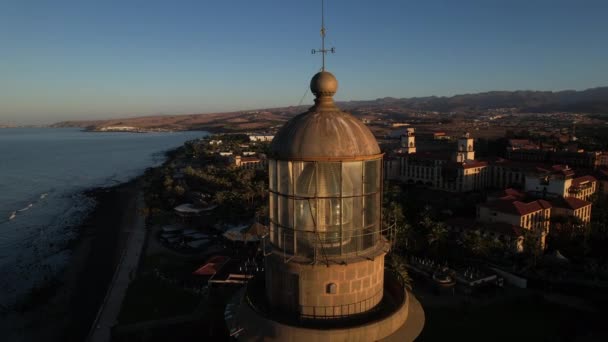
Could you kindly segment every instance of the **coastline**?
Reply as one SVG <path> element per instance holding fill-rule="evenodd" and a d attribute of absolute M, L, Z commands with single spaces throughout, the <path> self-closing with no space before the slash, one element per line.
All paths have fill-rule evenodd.
<path fill-rule="evenodd" d="M 24 311 L 18 310 L 3 317 L 5 328 L 9 329 L 7 341 L 36 341 L 40 340 L 61 341 L 84 341 L 103 301 L 128 237 L 131 225 L 137 214 L 137 198 L 142 189 L 142 184 L 146 172 L 130 181 L 109 187 L 94 188 L 84 191 L 84 195 L 95 201 L 94 207 L 77 228 L 77 237 L 66 246 L 71 252 L 70 260 L 56 280 L 47 285 L 34 296 Z"/>

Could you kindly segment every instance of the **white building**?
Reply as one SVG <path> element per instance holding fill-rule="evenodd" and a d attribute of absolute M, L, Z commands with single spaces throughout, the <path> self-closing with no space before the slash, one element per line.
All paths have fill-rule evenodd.
<path fill-rule="evenodd" d="M 274 139 L 274 135 L 249 135 L 249 137 L 250 141 L 257 142 L 270 142 Z"/>
<path fill-rule="evenodd" d="M 385 178 L 390 179 L 396 179 L 406 183 L 424 185 L 434 189 L 456 192 L 464 192 L 484 189 L 488 182 L 486 170 L 488 163 L 474 160 L 475 155 L 473 140 L 467 132 L 459 141 L 459 148 L 453 153 L 421 153 L 416 150 L 415 133 L 413 128 L 407 128 L 407 135 L 401 136 L 401 146 L 407 153 L 400 154 L 395 158 L 386 158 L 385 165 Z M 466 147 L 461 148 L 460 144 Z"/>
<path fill-rule="evenodd" d="M 543 200 L 521 201 L 516 199 L 504 198 L 478 205 L 477 219 L 481 222 L 490 224 L 497 223 L 504 223 L 527 230 L 537 232 L 540 238 L 540 248 L 545 249 L 545 239 L 549 229 L 552 206 L 548 201 Z"/>

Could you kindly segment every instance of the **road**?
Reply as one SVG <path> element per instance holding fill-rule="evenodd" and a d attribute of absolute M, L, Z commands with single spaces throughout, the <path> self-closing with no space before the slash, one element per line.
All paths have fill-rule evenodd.
<path fill-rule="evenodd" d="M 132 278 L 136 273 L 140 258 L 142 253 L 146 238 L 145 217 L 139 213 L 144 206 L 143 194 L 140 190 L 137 200 L 137 204 L 135 208 L 134 218 L 129 237 L 124 250 L 105 298 L 99 310 L 94 323 L 88 336 L 87 341 L 92 342 L 111 342 L 111 329 L 116 324 L 127 289 Z"/>

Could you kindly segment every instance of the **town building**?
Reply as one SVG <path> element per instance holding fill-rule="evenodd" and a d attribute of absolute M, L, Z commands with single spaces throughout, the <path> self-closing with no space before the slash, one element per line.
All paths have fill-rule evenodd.
<path fill-rule="evenodd" d="M 558 197 L 551 199 L 552 207 L 553 205 L 552 214 L 552 218 L 562 217 L 565 218 L 571 218 L 573 217 L 577 219 L 582 223 L 586 224 L 590 222 L 591 218 L 592 207 L 592 203 L 578 198 L 572 197 Z"/>
<path fill-rule="evenodd" d="M 598 186 L 598 182 L 595 177 L 588 175 L 579 177 L 575 177 L 575 172 L 567 165 L 554 165 L 550 168 L 537 168 L 525 177 L 525 191 L 536 194 L 541 197 L 556 195 L 562 197 L 574 197 L 579 199 L 588 200 L 596 193 Z"/>
<path fill-rule="evenodd" d="M 464 192 L 484 189 L 487 185 L 487 162 L 475 160 L 474 140 L 469 133 L 465 133 L 458 141 L 457 149 L 452 153 L 441 151 L 419 153 L 416 148 L 415 133 L 414 128 L 407 128 L 407 134 L 401 137 L 401 153 L 386 160 L 385 165 L 385 178 L 399 180 L 405 183 L 424 185 L 434 189 L 455 192 Z"/>
<path fill-rule="evenodd" d="M 233 160 L 234 166 L 238 168 L 264 170 L 267 166 L 267 162 L 266 158 L 262 158 L 249 156 L 234 156 Z"/>
<path fill-rule="evenodd" d="M 606 152 L 588 152 L 578 148 L 578 144 L 573 141 L 569 141 L 564 150 L 559 150 L 555 147 L 551 145 L 531 142 L 529 139 L 510 139 L 507 147 L 506 154 L 507 159 L 517 161 L 530 161 L 553 164 L 559 163 L 578 167 L 594 169 L 604 165 L 608 165 L 608 157 Z"/>
<path fill-rule="evenodd" d="M 477 218 L 479 222 L 489 223 L 488 227 L 492 227 L 496 230 L 496 224 L 502 227 L 505 224 L 515 228 L 514 232 L 517 231 L 520 235 L 522 229 L 537 233 L 539 237 L 539 248 L 545 249 L 545 238 L 549 231 L 552 205 L 547 201 L 542 199 L 538 200 L 525 201 L 518 196 L 505 196 L 505 197 L 478 205 L 477 212 Z"/>
<path fill-rule="evenodd" d="M 274 136 L 272 135 L 249 135 L 249 137 L 250 141 L 255 142 L 270 142 L 273 140 Z"/>
<path fill-rule="evenodd" d="M 452 138 L 444 132 L 442 131 L 438 131 L 440 132 L 434 132 L 433 135 L 433 140 L 449 140 Z"/>

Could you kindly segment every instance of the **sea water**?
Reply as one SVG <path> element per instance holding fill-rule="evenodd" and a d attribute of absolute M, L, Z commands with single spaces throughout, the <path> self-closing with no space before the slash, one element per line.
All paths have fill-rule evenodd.
<path fill-rule="evenodd" d="M 12 128 L 0 130 L 0 309 L 8 309 L 22 296 L 35 286 L 40 286 L 53 277 L 63 268 L 70 255 L 66 246 L 68 241 L 76 236 L 78 224 L 93 206 L 92 201 L 81 194 L 87 189 L 114 185 L 129 180 L 141 174 L 146 168 L 158 165 L 165 160 L 164 152 L 181 145 L 186 141 L 204 137 L 207 132 L 137 133 L 88 132 L 72 128 Z"/>

